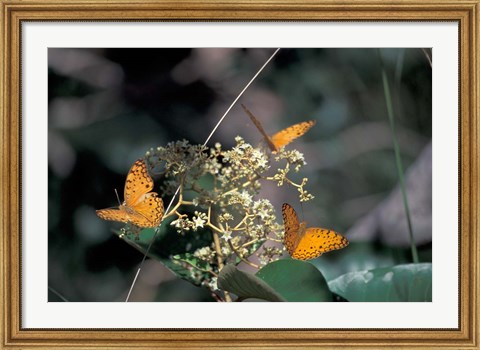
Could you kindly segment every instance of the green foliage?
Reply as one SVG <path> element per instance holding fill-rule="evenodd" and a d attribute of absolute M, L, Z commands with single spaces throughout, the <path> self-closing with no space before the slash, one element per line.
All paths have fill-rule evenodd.
<path fill-rule="evenodd" d="M 295 302 L 320 302 L 333 301 L 333 296 L 324 277 L 320 271 L 311 264 L 306 262 L 288 259 L 290 260 L 278 260 L 267 265 L 258 271 L 256 275 L 272 287 L 288 301 Z"/>
<path fill-rule="evenodd" d="M 332 291 L 352 302 L 428 302 L 432 301 L 432 263 L 421 263 L 419 264 L 408 264 L 357 272 L 352 272 L 341 276 L 334 280 L 329 282 L 329 286 Z"/>
<path fill-rule="evenodd" d="M 261 299 L 268 301 L 286 301 L 284 297 L 282 296 L 270 286 L 260 278 L 252 274 L 244 272 L 231 265 L 226 265 L 219 274 L 218 281 L 218 287 L 222 289 L 236 294 L 240 300 L 251 298 Z"/>
<path fill-rule="evenodd" d="M 341 250 L 332 252 L 310 262 L 320 270 L 328 281 L 330 281 L 349 272 L 368 270 L 375 268 L 389 267 L 401 264 L 406 264 L 412 262 L 410 248 L 395 248 L 369 242 L 357 242 L 353 241 L 349 245 L 346 251 Z M 421 262 L 431 262 L 431 245 L 419 248 Z"/>
<path fill-rule="evenodd" d="M 432 300 L 432 276 L 430 263 L 397 265 L 392 267 L 347 273 L 327 283 L 321 272 L 309 263 L 290 259 L 275 261 L 265 266 L 254 275 L 243 272 L 231 265 L 226 266 L 220 273 L 218 283 L 220 288 L 236 294 L 240 300 L 254 298 L 272 301 L 307 302 L 328 302 L 332 301 L 371 302 L 428 302 Z"/>
<path fill-rule="evenodd" d="M 218 283 L 219 288 L 236 294 L 240 300 L 251 298 L 261 299 L 269 301 L 312 302 L 329 302 L 334 300 L 334 296 L 330 291 L 327 283 L 321 272 L 309 263 L 296 260 L 278 260 L 267 265 L 258 271 L 255 275 L 244 272 L 236 268 L 232 265 L 225 266 L 219 274 Z"/>
<path fill-rule="evenodd" d="M 149 251 L 148 256 L 161 262 L 169 269 L 179 277 L 188 281 L 196 285 L 201 285 L 203 281 L 209 282 L 212 276 L 207 270 L 213 271 L 208 263 L 195 257 L 193 253 L 197 250 L 205 247 L 209 247 L 212 243 L 212 231 L 206 228 L 190 232 L 188 236 L 184 235 L 179 235 L 175 229 L 170 225 L 173 219 L 169 218 L 163 222 L 161 226 L 157 229 L 158 233 Z M 143 229 L 138 235 L 132 234 L 120 234 L 123 240 L 138 250 L 143 254 L 145 254 L 151 242 L 155 232 L 155 229 Z"/>

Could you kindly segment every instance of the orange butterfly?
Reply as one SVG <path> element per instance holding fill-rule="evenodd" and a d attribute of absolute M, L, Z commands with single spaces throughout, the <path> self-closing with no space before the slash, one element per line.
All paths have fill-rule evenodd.
<path fill-rule="evenodd" d="M 289 127 L 278 132 L 272 136 L 268 136 L 260 122 L 256 119 L 254 115 L 242 104 L 244 110 L 257 128 L 264 137 L 272 153 L 278 152 L 280 148 L 290 143 L 295 139 L 305 134 L 315 123 L 315 121 L 307 121 L 296 124 Z"/>
<path fill-rule="evenodd" d="M 138 159 L 132 166 L 127 176 L 124 191 L 124 202 L 116 209 L 104 209 L 96 211 L 97 215 L 104 220 L 118 221 L 126 223 L 132 223 L 137 226 L 145 228 L 159 226 L 164 213 L 163 200 L 154 192 L 149 192 L 154 188 L 154 183 L 147 170 L 147 167 L 143 159 Z"/>
<path fill-rule="evenodd" d="M 346 238 L 335 232 L 327 229 L 317 228 L 306 228 L 306 222 L 299 223 L 298 217 L 293 207 L 285 202 L 282 207 L 282 212 L 285 230 L 284 244 L 292 258 L 300 260 L 307 260 L 316 258 L 324 253 L 346 247 L 349 243 Z"/>

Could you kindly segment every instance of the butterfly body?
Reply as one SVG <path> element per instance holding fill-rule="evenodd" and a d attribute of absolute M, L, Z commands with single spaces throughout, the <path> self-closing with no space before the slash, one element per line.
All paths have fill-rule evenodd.
<path fill-rule="evenodd" d="M 294 240 L 295 247 L 297 247 L 302 238 L 305 236 L 307 229 L 307 225 L 305 221 L 303 223 L 302 221 L 299 225 L 298 231 L 295 237 L 295 242 Z"/>
<path fill-rule="evenodd" d="M 276 153 L 283 147 L 287 145 L 297 138 L 303 135 L 314 125 L 315 125 L 315 121 L 305 121 L 291 126 L 278 132 L 271 136 L 268 135 L 261 124 L 253 114 L 242 104 L 242 106 L 245 111 L 259 131 L 263 136 L 266 142 L 272 153 Z"/>
<path fill-rule="evenodd" d="M 153 188 L 154 184 L 152 179 L 148 173 L 146 165 L 144 160 L 139 159 L 134 163 L 127 176 L 124 192 L 125 201 L 116 208 L 103 209 L 95 211 L 100 218 L 107 220 L 118 221 L 126 223 L 132 223 L 137 226 L 146 228 L 159 226 L 164 213 L 163 202 L 156 192 L 150 192 Z"/>
<path fill-rule="evenodd" d="M 284 203 L 282 207 L 282 212 L 285 228 L 284 245 L 292 258 L 300 260 L 308 260 L 316 258 L 325 253 L 333 250 L 345 248 L 349 243 L 347 239 L 338 233 L 331 230 L 320 228 L 308 228 L 306 222 L 299 222 L 298 217 L 294 209 L 289 204 Z"/>

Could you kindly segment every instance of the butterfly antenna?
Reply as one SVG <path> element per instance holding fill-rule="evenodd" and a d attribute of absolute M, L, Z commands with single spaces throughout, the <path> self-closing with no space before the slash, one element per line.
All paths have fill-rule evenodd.
<path fill-rule="evenodd" d="M 264 64 L 251 79 L 246 85 L 231 104 L 223 115 L 219 120 L 205 141 L 203 145 L 204 147 L 208 143 L 215 132 L 233 107 L 240 98 L 257 77 L 264 69 L 276 55 L 279 52 L 280 48 L 277 48 L 274 53 L 270 56 Z M 155 240 L 156 236 L 159 231 L 159 227 L 154 231 L 154 235 L 146 251 L 140 264 L 136 274 L 128 292 L 125 302 L 128 302 L 140 272 L 148 254 Z M 167 213 L 172 205 L 181 187 L 180 185 L 176 190 L 168 205 L 166 210 L 163 212 Z"/>
<path fill-rule="evenodd" d="M 121 203 L 118 193 L 117 189 L 115 189 L 114 188 L 115 192 L 119 205 L 121 205 Z"/>

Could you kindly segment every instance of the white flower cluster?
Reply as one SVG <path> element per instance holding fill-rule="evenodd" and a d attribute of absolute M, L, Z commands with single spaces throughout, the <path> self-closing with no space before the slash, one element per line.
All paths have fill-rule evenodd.
<path fill-rule="evenodd" d="M 193 255 L 197 258 L 198 258 L 206 262 L 213 263 L 216 255 L 215 251 L 213 250 L 209 247 L 203 247 L 196 250 Z"/>
<path fill-rule="evenodd" d="M 245 190 L 243 190 L 239 192 L 232 192 L 227 195 L 228 199 L 227 201 L 227 205 L 233 205 L 238 204 L 246 208 L 246 207 L 250 207 L 253 201 L 253 197 L 250 193 Z"/>
<path fill-rule="evenodd" d="M 303 178 L 300 187 L 297 187 L 297 189 L 300 194 L 300 202 L 305 202 L 310 200 L 314 198 L 314 196 L 304 189 L 304 187 L 308 181 L 308 178 Z"/>
<path fill-rule="evenodd" d="M 202 285 L 206 287 L 213 292 L 219 289 L 217 283 L 217 277 L 210 277 L 212 278 L 208 278 L 203 281 L 202 280 Z"/>
<path fill-rule="evenodd" d="M 236 139 L 237 144 L 231 149 L 233 150 L 223 152 L 223 161 L 226 165 L 222 170 L 221 175 L 219 178 L 223 188 L 233 188 L 247 181 L 253 182 L 257 179 L 270 168 L 269 161 L 267 155 L 258 149 L 245 142 L 241 137 L 237 136 Z"/>
<path fill-rule="evenodd" d="M 287 151 L 283 149 L 281 149 L 279 153 L 275 156 L 275 160 L 278 162 L 284 159 L 286 159 L 289 165 L 293 166 L 295 172 L 298 172 L 301 168 L 303 166 L 307 164 L 305 161 L 304 156 L 302 153 L 296 150 L 291 150 Z"/>
<path fill-rule="evenodd" d="M 278 256 L 281 256 L 283 253 L 283 249 L 278 247 L 271 246 L 267 247 L 263 246 L 263 252 L 259 255 L 259 259 L 262 265 L 265 265 L 269 263 L 278 259 Z"/>
<path fill-rule="evenodd" d="M 207 215 L 202 212 L 195 211 L 194 215 L 190 220 L 187 215 L 184 215 L 171 222 L 170 225 L 175 227 L 179 233 L 183 233 L 191 230 L 196 231 L 200 228 L 204 228 L 204 226 L 207 222 Z"/>
<path fill-rule="evenodd" d="M 249 259 L 255 253 L 263 265 L 282 257 L 283 250 L 275 246 L 265 247 L 266 242 L 280 242 L 283 236 L 283 224 L 277 221 L 275 208 L 268 199 L 257 198 L 263 181 L 275 181 L 278 186 L 291 185 L 297 188 L 301 201 L 306 201 L 314 197 L 303 188 L 308 181 L 305 177 L 299 185 L 288 177 L 291 169 L 297 173 L 305 164 L 304 155 L 295 150 L 286 151 L 282 148 L 271 161 L 270 152 L 252 146 L 239 136 L 235 138 L 236 144 L 232 149 L 224 150 L 218 142 L 211 149 L 200 145 L 192 145 L 185 140 L 170 143 L 165 146 L 150 150 L 145 156 L 151 173 L 162 177 L 161 196 L 172 196 L 179 187 L 178 202 L 167 215 L 174 215 L 174 220 L 169 224 L 186 238 L 195 236 L 186 234 L 192 231 L 206 232 L 213 235 L 214 239 L 201 248 L 194 240 L 189 244 L 192 249 L 188 261 L 184 260 L 182 264 L 196 284 L 201 284 L 214 291 L 218 288 L 216 278 L 220 264 L 237 264 L 241 261 L 251 263 Z M 283 165 L 273 171 L 271 169 L 273 163 Z M 197 209 L 192 215 L 192 208 Z M 189 211 L 184 209 L 190 205 Z"/>

